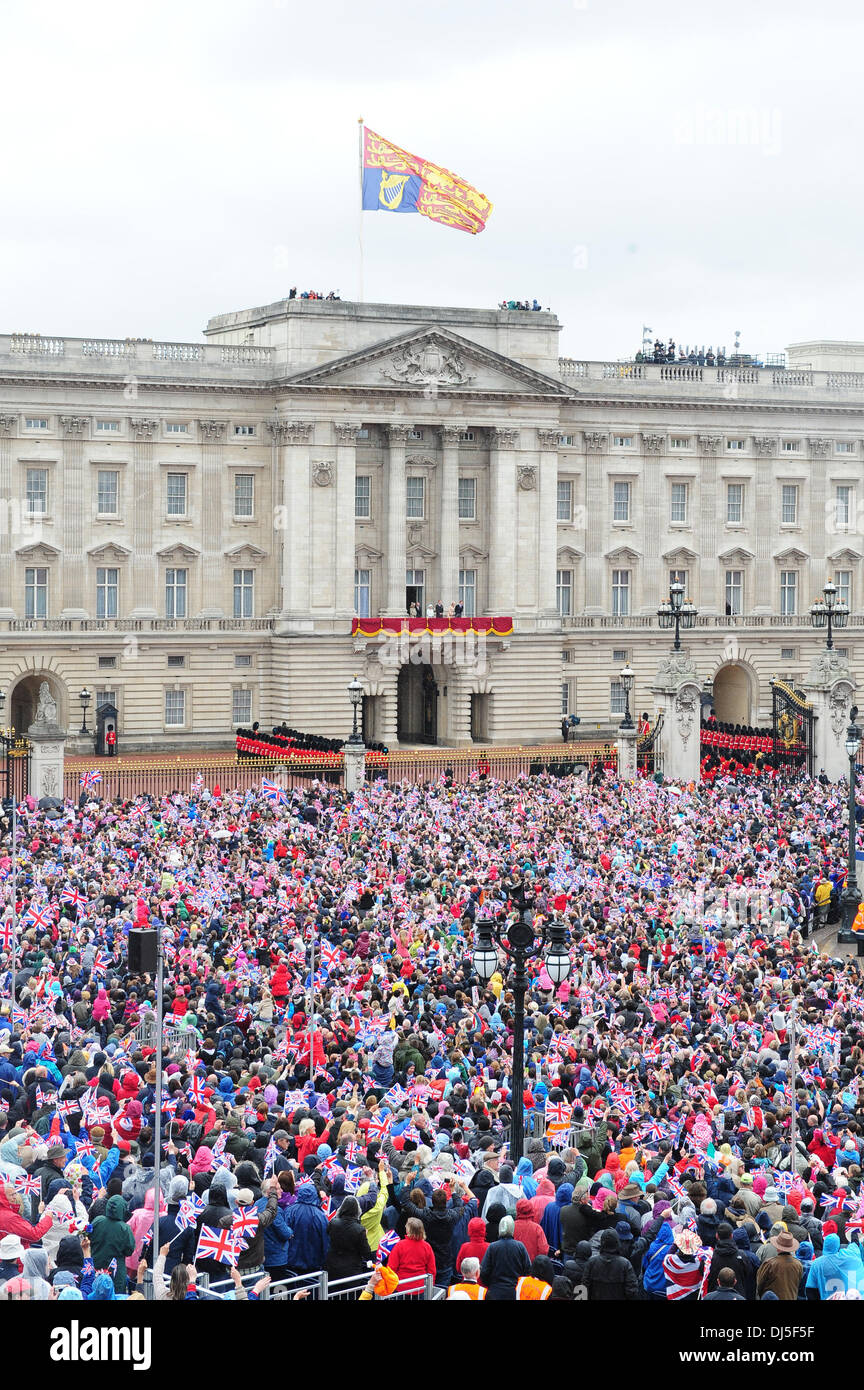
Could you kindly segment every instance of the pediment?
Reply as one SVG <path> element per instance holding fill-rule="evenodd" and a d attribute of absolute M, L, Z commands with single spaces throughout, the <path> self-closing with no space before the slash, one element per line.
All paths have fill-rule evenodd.
<path fill-rule="evenodd" d="M 164 560 L 194 560 L 200 557 L 200 551 L 182 543 L 176 543 L 157 552 L 157 558 Z"/>
<path fill-rule="evenodd" d="M 460 550 L 460 560 L 482 561 L 488 559 L 488 552 L 484 551 L 473 545 L 469 545 Z"/>
<path fill-rule="evenodd" d="M 569 545 L 557 549 L 557 560 L 572 563 L 580 561 L 584 558 L 584 553 Z"/>
<path fill-rule="evenodd" d="M 405 458 L 405 468 L 435 468 L 436 462 L 433 458 L 422 455 L 410 455 Z"/>
<path fill-rule="evenodd" d="M 416 560 L 428 561 L 436 558 L 437 552 L 420 545 L 411 545 L 408 550 L 406 558 L 413 563 Z"/>
<path fill-rule="evenodd" d="M 773 557 L 776 563 L 793 563 L 800 564 L 809 560 L 809 555 L 801 550 L 797 547 L 789 547 L 782 551 L 776 552 Z"/>
<path fill-rule="evenodd" d="M 267 553 L 258 547 L 250 543 L 246 542 L 224 552 L 225 558 L 233 560 L 242 560 L 259 562 L 267 558 Z"/>
<path fill-rule="evenodd" d="M 675 568 L 682 568 L 690 565 L 699 560 L 699 556 L 689 548 L 681 546 L 668 551 L 664 553 L 662 557 L 665 562 Z"/>
<path fill-rule="evenodd" d="M 383 558 L 383 553 L 369 546 L 362 546 L 355 550 L 355 560 L 359 568 L 362 568 L 373 565 Z"/>
<path fill-rule="evenodd" d="M 627 546 L 623 546 L 607 552 L 605 556 L 606 560 L 613 563 L 622 562 L 635 563 L 641 558 L 640 553 Z"/>
<path fill-rule="evenodd" d="M 16 554 L 21 559 L 47 562 L 59 558 L 60 550 L 42 541 L 17 549 Z"/>
<path fill-rule="evenodd" d="M 396 391 L 429 396 L 470 394 L 550 397 L 561 397 L 570 394 L 563 383 L 448 330 L 437 329 L 417 329 L 336 359 L 329 363 L 301 372 L 290 378 L 290 385 L 381 391 L 391 395 Z"/>
<path fill-rule="evenodd" d="M 827 558 L 833 565 L 840 566 L 852 566 L 860 562 L 862 558 L 861 553 L 849 547 L 846 547 L 831 554 Z"/>
<path fill-rule="evenodd" d="M 119 561 L 127 559 L 131 553 L 129 549 L 114 542 L 106 542 L 89 550 L 88 554 L 91 559 Z"/>
<path fill-rule="evenodd" d="M 745 564 L 753 560 L 755 554 L 743 547 L 734 547 L 718 555 L 718 559 L 725 563 L 730 563 Z"/>

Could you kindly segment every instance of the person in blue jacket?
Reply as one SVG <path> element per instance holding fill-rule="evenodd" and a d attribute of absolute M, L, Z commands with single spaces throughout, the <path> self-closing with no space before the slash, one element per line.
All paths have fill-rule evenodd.
<path fill-rule="evenodd" d="M 323 1269 L 326 1261 L 329 1243 L 327 1218 L 319 1206 L 317 1189 L 312 1184 L 303 1183 L 297 1193 L 297 1201 L 286 1211 L 284 1219 L 291 1232 L 289 1267 L 295 1273 L 307 1273 Z"/>

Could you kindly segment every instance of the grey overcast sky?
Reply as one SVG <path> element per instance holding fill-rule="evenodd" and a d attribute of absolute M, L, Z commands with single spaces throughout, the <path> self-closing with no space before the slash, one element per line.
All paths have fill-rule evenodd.
<path fill-rule="evenodd" d="M 643 324 L 676 341 L 731 346 L 736 327 L 747 350 L 767 352 L 813 337 L 864 339 L 861 257 L 861 62 L 864 10 L 859 1 L 749 0 L 706 5 L 694 0 L 437 0 L 433 3 L 327 0 L 152 0 L 146 5 L 32 0 L 3 7 L 2 331 L 196 340 L 210 315 L 276 300 L 293 285 L 358 296 L 358 122 L 473 181 L 495 204 L 485 232 L 473 237 L 414 216 L 364 214 L 366 300 L 493 307 L 503 298 L 535 296 L 562 319 L 562 352 L 579 357 L 626 357 L 639 347 Z"/>

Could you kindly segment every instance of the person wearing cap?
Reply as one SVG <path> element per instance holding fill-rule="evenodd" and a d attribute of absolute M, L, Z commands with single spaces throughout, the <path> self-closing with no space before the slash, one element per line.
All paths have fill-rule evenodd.
<path fill-rule="evenodd" d="M 760 1298 L 769 1290 L 774 1292 L 779 1301 L 796 1301 L 804 1267 L 794 1256 L 799 1244 L 790 1232 L 783 1230 L 771 1237 L 776 1250 L 776 1254 L 761 1262 L 757 1276 L 757 1291 Z"/>
<path fill-rule="evenodd" d="M 18 1275 L 21 1271 L 19 1266 L 25 1255 L 25 1248 L 19 1237 L 13 1234 L 7 1234 L 0 1239 L 0 1282 L 5 1281 Z"/>
<path fill-rule="evenodd" d="M 694 1301 L 698 1298 L 703 1270 L 702 1262 L 698 1253 L 702 1245 L 696 1231 L 680 1226 L 673 1232 L 673 1244 L 663 1261 L 663 1266 L 666 1277 L 666 1296 L 668 1301 Z"/>

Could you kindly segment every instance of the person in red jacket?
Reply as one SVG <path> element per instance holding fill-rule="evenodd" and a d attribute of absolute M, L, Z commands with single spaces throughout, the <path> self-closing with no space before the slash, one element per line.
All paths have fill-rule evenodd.
<path fill-rule="evenodd" d="M 396 1244 L 389 1257 L 388 1267 L 399 1276 L 400 1284 L 410 1278 L 431 1274 L 434 1280 L 436 1273 L 435 1257 L 431 1247 L 425 1239 L 425 1229 L 422 1222 L 416 1218 L 409 1218 L 406 1225 L 406 1237 Z"/>
<path fill-rule="evenodd" d="M 468 1221 L 468 1241 L 460 1246 L 455 1263 L 456 1270 L 460 1272 L 463 1259 L 468 1258 L 477 1258 L 481 1263 L 489 1244 L 485 1239 L 486 1223 L 481 1217 L 475 1217 Z"/>
<path fill-rule="evenodd" d="M 526 1198 L 517 1200 L 516 1211 L 516 1218 L 514 1226 L 514 1237 L 524 1245 L 527 1250 L 532 1261 L 539 1255 L 546 1255 L 548 1251 L 548 1242 L 541 1226 L 534 1220 L 533 1211 L 530 1200 Z"/>
<path fill-rule="evenodd" d="M 289 992 L 289 984 L 287 967 L 284 961 L 280 961 L 271 978 L 270 990 L 274 1001 L 281 1009 L 285 1006 Z"/>
<path fill-rule="evenodd" d="M 7 1235 L 15 1235 L 27 1246 L 37 1243 L 53 1225 L 54 1218 L 51 1213 L 45 1213 L 35 1226 L 20 1215 L 22 1200 L 12 1184 L 0 1184 L 0 1237 Z M 44 1203 L 40 1202 L 39 1209 L 44 1211 Z"/>

